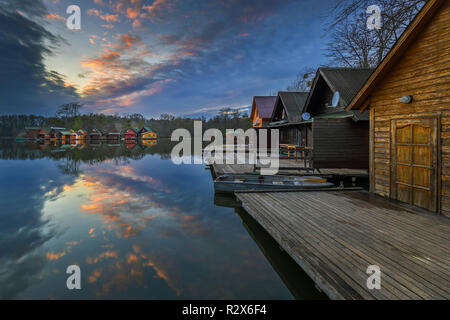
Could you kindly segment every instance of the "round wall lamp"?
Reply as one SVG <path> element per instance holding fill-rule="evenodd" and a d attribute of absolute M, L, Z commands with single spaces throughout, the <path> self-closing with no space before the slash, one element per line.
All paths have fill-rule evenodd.
<path fill-rule="evenodd" d="M 402 97 L 401 98 L 401 102 L 404 104 L 410 104 L 412 102 L 413 98 L 414 97 L 410 95 L 406 95 Z"/>

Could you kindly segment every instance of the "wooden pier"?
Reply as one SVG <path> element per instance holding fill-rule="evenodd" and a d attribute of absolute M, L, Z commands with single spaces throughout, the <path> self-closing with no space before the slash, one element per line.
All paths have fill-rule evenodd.
<path fill-rule="evenodd" d="M 279 175 L 306 175 L 311 176 L 334 177 L 347 177 L 368 178 L 369 175 L 367 170 L 359 169 L 326 169 L 314 170 L 305 168 L 303 163 L 290 159 L 279 159 Z M 218 176 L 226 174 L 246 174 L 253 173 L 261 168 L 261 165 L 241 164 L 213 164 L 211 166 L 215 175 Z"/>
<path fill-rule="evenodd" d="M 366 192 L 258 192 L 248 193 L 244 191 L 235 193 L 243 207 L 278 243 L 302 268 L 313 280 L 318 288 L 332 299 L 450 299 L 450 219 L 406 204 L 397 203 Z M 381 289 L 368 290 L 366 283 L 369 276 L 366 272 L 370 265 L 379 265 L 381 272 Z"/>

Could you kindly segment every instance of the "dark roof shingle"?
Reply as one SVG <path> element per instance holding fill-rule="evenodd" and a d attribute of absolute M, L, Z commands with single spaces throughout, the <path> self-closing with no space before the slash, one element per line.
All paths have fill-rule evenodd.
<path fill-rule="evenodd" d="M 370 68 L 319 68 L 320 73 L 328 85 L 334 92 L 339 91 L 341 99 L 344 105 L 348 105 L 359 90 L 365 83 L 372 73 L 374 69 Z"/>
<path fill-rule="evenodd" d="M 270 119 L 272 115 L 275 104 L 277 97 L 278 96 L 255 96 L 254 99 L 254 106 L 255 104 L 257 110 L 260 117 L 264 119 Z"/>
<path fill-rule="evenodd" d="M 281 102 L 286 112 L 287 117 L 289 123 L 301 121 L 301 115 L 308 96 L 308 92 L 279 92 L 278 95 L 277 104 Z"/>

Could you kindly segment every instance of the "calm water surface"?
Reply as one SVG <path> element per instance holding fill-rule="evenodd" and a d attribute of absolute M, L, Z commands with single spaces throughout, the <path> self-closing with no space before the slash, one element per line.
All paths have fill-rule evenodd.
<path fill-rule="evenodd" d="M 231 199 L 215 196 L 210 172 L 200 165 L 174 165 L 170 159 L 170 142 L 160 141 L 155 145 L 81 145 L 77 146 L 0 142 L 0 298 L 5 299 L 286 299 L 319 297 L 311 283 L 247 214 L 236 208 Z M 70 265 L 80 265 L 82 276 L 82 289 L 69 291 L 66 286 L 66 268 Z"/>

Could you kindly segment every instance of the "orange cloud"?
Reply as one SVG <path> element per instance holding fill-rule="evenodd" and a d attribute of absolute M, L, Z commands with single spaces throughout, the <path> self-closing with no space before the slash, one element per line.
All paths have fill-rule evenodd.
<path fill-rule="evenodd" d="M 134 254 L 130 253 L 129 255 L 128 253 L 127 259 L 127 263 L 130 264 L 136 262 L 140 261 L 139 260 L 139 258 Z"/>
<path fill-rule="evenodd" d="M 103 15 L 98 16 L 103 20 L 109 23 L 114 22 L 118 22 L 120 21 L 119 16 L 118 14 L 107 14 Z"/>
<path fill-rule="evenodd" d="M 53 14 L 49 13 L 45 15 L 46 19 L 52 20 L 56 20 L 65 21 L 65 18 L 60 16 L 61 15 L 55 14 Z"/>
<path fill-rule="evenodd" d="M 90 15 L 92 15 L 99 16 L 100 14 L 99 10 L 95 9 L 92 8 L 92 9 L 87 10 L 87 14 Z"/>
<path fill-rule="evenodd" d="M 64 252 L 55 253 L 51 252 L 47 252 L 49 253 L 46 253 L 46 256 L 47 260 L 57 260 L 66 255 L 66 253 Z"/>
<path fill-rule="evenodd" d="M 131 19 L 134 19 L 139 16 L 140 11 L 138 7 L 134 7 L 136 8 L 127 8 L 126 13 L 127 11 L 127 17 Z"/>
<path fill-rule="evenodd" d="M 161 13 L 165 10 L 171 9 L 173 6 L 173 4 L 166 0 L 156 0 L 150 5 L 144 5 L 141 9 L 148 11 L 145 13 L 141 14 L 141 18 L 148 18 L 152 20 L 156 18 L 160 17 Z"/>

